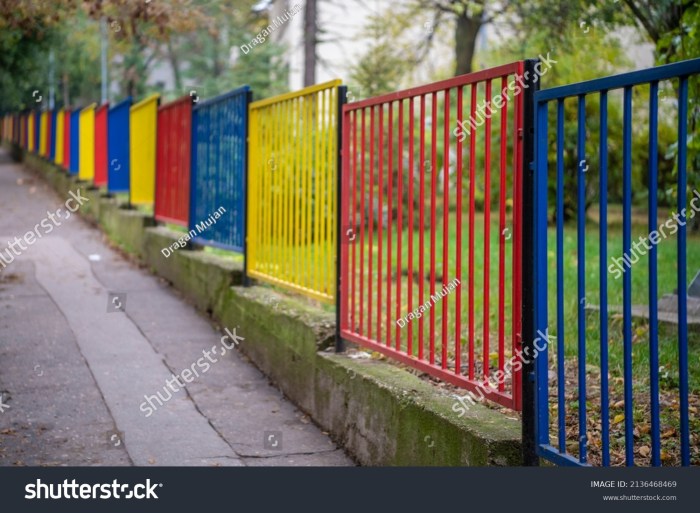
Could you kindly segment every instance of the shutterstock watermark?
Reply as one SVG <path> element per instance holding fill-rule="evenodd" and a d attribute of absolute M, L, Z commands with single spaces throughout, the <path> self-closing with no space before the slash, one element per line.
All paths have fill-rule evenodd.
<path fill-rule="evenodd" d="M 166 379 L 163 389 L 163 396 L 158 390 L 155 395 L 144 395 L 145 401 L 141 403 L 139 408 L 145 415 L 148 418 L 156 411 L 172 398 L 174 394 L 199 377 L 210 369 L 212 365 L 220 360 L 212 356 L 218 354 L 222 356 L 229 350 L 234 349 L 244 338 L 237 335 L 235 327 L 231 332 L 228 328 L 225 328 L 226 335 L 221 337 L 221 347 L 214 345 L 211 349 L 202 351 L 203 356 L 198 359 L 189 366 L 181 370 L 179 374 L 172 374 L 170 379 Z M 231 343 L 226 342 L 230 337 Z M 181 378 L 185 383 L 180 382 Z"/>
<path fill-rule="evenodd" d="M 550 335 L 547 327 L 544 334 L 538 329 L 537 336 L 533 342 L 533 354 L 530 354 L 530 347 L 527 347 L 523 350 L 516 350 L 515 353 L 508 361 L 504 362 L 504 366 L 503 370 L 498 370 L 486 380 L 478 385 L 475 392 L 470 390 L 464 396 L 454 395 L 456 400 L 451 409 L 461 417 L 469 410 L 469 403 L 473 406 L 478 402 L 482 402 L 488 394 L 498 390 L 498 387 L 503 384 L 511 377 L 513 372 L 519 372 L 522 368 L 523 364 L 529 364 L 537 359 L 539 353 L 545 350 L 556 338 Z"/>
<path fill-rule="evenodd" d="M 289 20 L 301 10 L 301 4 L 296 4 L 289 10 L 285 10 L 284 14 L 275 18 L 271 24 L 266 27 L 254 38 L 248 43 L 240 46 L 241 51 L 245 54 L 248 54 L 253 47 L 263 44 L 271 34 Z"/>
<path fill-rule="evenodd" d="M 694 197 L 690 202 L 691 210 L 683 208 L 680 213 L 674 212 L 671 217 L 656 230 L 651 231 L 647 237 L 641 235 L 638 240 L 633 243 L 629 253 L 623 253 L 623 256 L 617 258 L 613 257 L 608 268 L 609 273 L 614 274 L 615 279 L 619 279 L 627 269 L 639 261 L 640 257 L 646 255 L 648 251 L 665 239 L 669 236 L 674 235 L 678 232 L 680 226 L 685 226 L 687 223 L 687 219 L 693 219 L 700 210 L 700 192 L 697 190 L 693 190 Z M 667 235 L 666 228 L 670 232 Z"/>
<path fill-rule="evenodd" d="M 494 97 L 488 102 L 484 99 L 476 108 L 474 114 L 470 115 L 469 119 L 457 123 L 457 127 L 453 130 L 453 134 L 458 138 L 461 143 L 472 131 L 484 124 L 485 120 L 491 118 L 495 112 L 494 108 L 500 110 L 506 103 L 511 101 L 511 92 L 513 97 L 518 96 L 524 90 L 529 88 L 529 71 L 525 71 L 523 75 L 517 75 L 509 81 L 499 94 Z M 535 74 L 533 80 L 535 83 L 548 72 L 552 65 L 558 62 L 550 57 L 549 51 L 546 57 L 539 55 L 540 61 L 534 66 Z"/>
<path fill-rule="evenodd" d="M 50 234 L 54 229 L 62 224 L 59 219 L 67 220 L 84 204 L 82 203 L 89 201 L 89 198 L 82 196 L 79 188 L 77 192 L 69 191 L 70 198 L 67 199 L 64 204 L 66 210 L 62 216 L 61 212 L 65 209 L 59 208 L 54 212 L 47 211 L 47 216 L 34 226 L 34 230 L 27 231 L 22 238 L 15 237 L 13 241 L 7 242 L 7 248 L 0 252 L 0 269 L 4 269 L 8 265 L 14 261 L 15 257 L 19 256 L 39 239 L 46 235 Z M 22 242 L 26 242 L 26 246 Z"/>
<path fill-rule="evenodd" d="M 28 500 L 45 499 L 63 500 L 72 499 L 158 499 L 156 488 L 162 487 L 163 483 L 152 483 L 148 478 L 146 482 L 134 485 L 128 484 L 122 484 L 115 478 L 112 483 L 77 483 L 75 479 L 70 480 L 66 479 L 61 483 L 44 483 L 41 479 L 37 479 L 35 483 L 30 483 L 25 486 L 25 494 L 24 498 Z"/>

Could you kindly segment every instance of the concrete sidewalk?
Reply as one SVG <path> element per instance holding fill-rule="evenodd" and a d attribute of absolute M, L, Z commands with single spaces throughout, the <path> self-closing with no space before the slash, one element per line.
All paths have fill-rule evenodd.
<path fill-rule="evenodd" d="M 109 248 L 101 233 L 74 214 L 31 245 L 5 267 L 0 263 L 0 465 L 352 465 L 352 461 L 301 412 L 291 404 L 232 346 L 231 338 L 218 331 L 162 281 L 134 265 Z M 10 162 L 8 154 L 0 149 L 0 256 L 7 260 L 7 243 L 30 231 L 65 203 L 42 181 Z M 246 333 L 236 326 L 221 326 L 240 337 L 245 345 Z M 188 380 L 185 389 L 177 385 Z"/>

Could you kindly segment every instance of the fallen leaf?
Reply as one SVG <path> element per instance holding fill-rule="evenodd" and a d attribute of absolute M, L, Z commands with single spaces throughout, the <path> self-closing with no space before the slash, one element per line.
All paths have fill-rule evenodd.
<path fill-rule="evenodd" d="M 671 428 L 661 434 L 661 438 L 669 438 L 675 435 L 676 433 L 675 429 L 673 428 Z"/>
<path fill-rule="evenodd" d="M 613 424 L 617 424 L 625 420 L 625 415 L 623 414 L 619 414 L 615 416 L 613 420 Z"/>
<path fill-rule="evenodd" d="M 640 447 L 638 451 L 639 454 L 644 457 L 648 457 L 651 451 L 649 447 L 645 445 L 644 445 Z"/>

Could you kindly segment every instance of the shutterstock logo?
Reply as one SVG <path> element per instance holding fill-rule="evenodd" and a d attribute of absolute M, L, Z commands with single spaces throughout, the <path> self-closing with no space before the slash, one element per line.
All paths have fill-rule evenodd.
<path fill-rule="evenodd" d="M 31 500 L 36 499 L 130 499 L 158 499 L 155 489 L 163 486 L 162 483 L 152 483 L 148 478 L 145 484 L 141 483 L 134 485 L 132 490 L 130 484 L 120 484 L 116 478 L 112 483 L 78 484 L 74 478 L 70 483 L 67 478 L 61 483 L 44 484 L 41 479 L 37 479 L 35 483 L 25 485 L 25 499 Z"/>

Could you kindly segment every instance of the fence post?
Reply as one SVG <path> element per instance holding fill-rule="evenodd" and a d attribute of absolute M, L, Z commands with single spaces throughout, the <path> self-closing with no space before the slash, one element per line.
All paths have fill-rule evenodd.
<path fill-rule="evenodd" d="M 528 350 L 529 354 L 534 354 L 535 325 L 534 318 L 534 284 L 532 267 L 534 262 L 534 210 L 535 206 L 534 195 L 535 191 L 534 182 L 535 175 L 534 162 L 534 94 L 539 88 L 539 79 L 534 81 L 536 64 L 541 62 L 537 59 L 527 59 L 524 68 L 524 88 L 523 137 L 523 181 L 522 218 L 523 222 L 522 247 L 522 351 Z M 535 424 L 536 420 L 535 401 L 535 363 L 533 359 L 528 360 L 523 357 L 522 386 L 522 432 L 523 466 L 539 466 L 539 459 L 536 453 L 536 445 Z"/>
<path fill-rule="evenodd" d="M 244 168 L 244 204 L 243 213 L 245 217 L 243 226 L 245 230 L 245 234 L 243 238 L 243 272 L 242 285 L 245 287 L 252 285 L 247 273 L 248 251 L 248 246 L 247 242 L 248 236 L 248 212 L 249 190 L 249 149 L 250 127 L 250 111 L 249 106 L 253 99 L 253 92 L 249 90 L 246 94 L 245 111 L 246 122 L 245 133 Z"/>
<path fill-rule="evenodd" d="M 335 305 L 335 331 L 335 351 L 338 353 L 345 351 L 345 344 L 341 336 L 341 291 L 342 287 L 341 264 L 342 247 L 341 240 L 343 236 L 342 229 L 342 186 L 342 172 L 343 152 L 345 149 L 342 145 L 343 135 L 343 107 L 347 100 L 347 86 L 342 85 L 338 86 L 337 125 L 337 168 L 336 191 L 337 196 L 336 205 L 336 278 Z"/>

